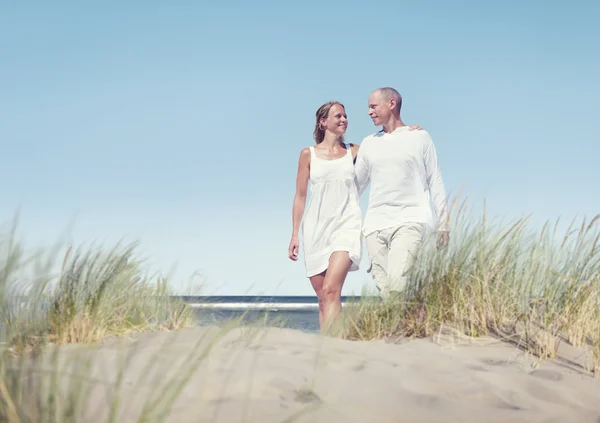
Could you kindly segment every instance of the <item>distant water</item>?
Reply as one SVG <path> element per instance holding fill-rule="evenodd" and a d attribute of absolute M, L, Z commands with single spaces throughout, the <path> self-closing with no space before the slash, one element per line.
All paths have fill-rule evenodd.
<path fill-rule="evenodd" d="M 318 305 L 316 296 L 181 296 L 180 298 L 189 304 L 194 310 L 197 325 L 221 324 L 233 318 L 243 317 L 244 322 L 264 322 L 268 325 L 297 329 L 308 332 L 319 332 Z M 347 301 L 348 297 L 342 297 L 343 302 Z M 355 296 L 352 300 L 358 300 Z"/>

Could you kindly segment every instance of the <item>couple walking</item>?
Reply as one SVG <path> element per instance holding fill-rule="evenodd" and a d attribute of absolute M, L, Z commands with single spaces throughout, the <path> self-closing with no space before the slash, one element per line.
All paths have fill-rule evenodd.
<path fill-rule="evenodd" d="M 431 214 L 430 197 L 437 219 L 438 247 L 446 246 L 449 239 L 446 196 L 433 142 L 428 133 L 417 126 L 405 126 L 400 117 L 402 98 L 394 88 L 377 88 L 370 94 L 368 102 L 369 115 L 376 126 L 383 126 L 382 130 L 363 139 L 361 145 L 344 143 L 344 136 L 348 123 L 344 106 L 338 102 L 329 102 L 317 109 L 314 136 L 317 145 L 303 149 L 300 154 L 292 216 L 293 230 L 288 252 L 290 260 L 298 261 L 299 231 L 302 232 L 306 273 L 317 295 L 319 303 L 319 317 L 321 328 L 330 323 L 341 311 L 341 291 L 348 272 L 358 270 L 362 254 L 362 235 L 365 237 L 372 278 L 383 299 L 387 300 L 398 295 L 406 285 L 406 274 L 411 264 L 411 260 L 423 240 Z M 370 182 L 371 186 L 367 210 L 363 221 L 358 199 Z M 308 180 L 311 184 L 311 198 L 305 212 Z"/>

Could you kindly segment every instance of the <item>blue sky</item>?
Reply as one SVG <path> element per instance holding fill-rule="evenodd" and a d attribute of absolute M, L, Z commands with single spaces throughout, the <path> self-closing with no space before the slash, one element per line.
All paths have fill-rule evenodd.
<path fill-rule="evenodd" d="M 140 251 L 153 269 L 167 272 L 175 265 L 174 284 L 182 290 L 195 270 L 200 273 L 206 294 L 313 294 L 301 261 L 292 263 L 287 256 L 298 153 L 312 142 L 315 109 L 332 98 L 345 103 L 349 121 L 347 140 L 358 143 L 375 129 L 367 115 L 367 96 L 373 88 L 390 85 L 403 94 L 403 120 L 426 128 L 434 139 L 447 190 L 452 196 L 463 188 L 477 208 L 485 198 L 493 215 L 516 217 L 532 212 L 537 222 L 600 213 L 600 198 L 594 182 L 600 181 L 597 115 L 600 96 L 599 7 L 595 2 L 511 1 L 440 1 L 303 2 L 113 2 L 6 2 L 0 5 L 0 137 L 4 154 L 0 154 L 1 220 L 6 223 L 20 207 L 20 231 L 28 245 L 49 245 L 67 231 L 68 241 L 80 244 L 96 240 L 111 245 L 120 239 L 141 241 Z M 357 292 L 371 279 L 364 269 L 350 275 L 343 293 Z"/>

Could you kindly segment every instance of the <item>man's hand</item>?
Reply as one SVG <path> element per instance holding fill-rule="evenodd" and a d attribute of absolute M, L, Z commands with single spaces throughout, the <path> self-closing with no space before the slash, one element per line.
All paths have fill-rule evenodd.
<path fill-rule="evenodd" d="M 298 260 L 298 256 L 299 244 L 298 237 L 294 236 L 293 236 L 290 242 L 288 250 L 288 256 L 291 260 L 296 261 Z"/>
<path fill-rule="evenodd" d="M 440 249 L 444 248 L 448 245 L 449 241 L 449 232 L 447 231 L 440 231 L 438 232 L 437 245 L 438 249 Z"/>
<path fill-rule="evenodd" d="M 415 130 L 420 130 L 424 129 L 422 128 L 418 125 L 414 124 L 410 124 L 412 125 L 409 125 L 409 129 L 410 131 Z"/>

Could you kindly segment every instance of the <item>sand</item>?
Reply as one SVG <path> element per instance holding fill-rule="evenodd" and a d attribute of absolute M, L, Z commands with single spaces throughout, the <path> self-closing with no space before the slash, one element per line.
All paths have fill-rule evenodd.
<path fill-rule="evenodd" d="M 580 366 L 583 359 L 573 348 L 568 359 L 539 362 L 511 344 L 489 338 L 481 339 L 471 345 L 456 345 L 447 340 L 431 339 L 405 340 L 401 342 L 370 341 L 360 342 L 329 338 L 293 330 L 274 328 L 257 334 L 250 330 L 235 329 L 217 342 L 207 356 L 202 358 L 206 346 L 214 342 L 219 329 L 213 327 L 188 329 L 169 333 L 146 333 L 126 341 L 112 340 L 101 345 L 83 349 L 87 358 L 91 358 L 92 368 L 85 370 L 73 358 L 83 350 L 78 346 L 59 347 L 64 364 L 80 371 L 64 369 L 64 375 L 78 373 L 83 376 L 90 395 L 84 413 L 86 422 L 105 421 L 120 366 L 125 368 L 120 394 L 120 417 L 115 421 L 124 423 L 137 421 L 144 404 L 169 404 L 169 398 L 155 390 L 184 371 L 186 366 L 197 367 L 166 415 L 166 422 L 362 422 L 600 422 L 600 382 Z M 124 352 L 135 352 L 123 367 Z"/>

